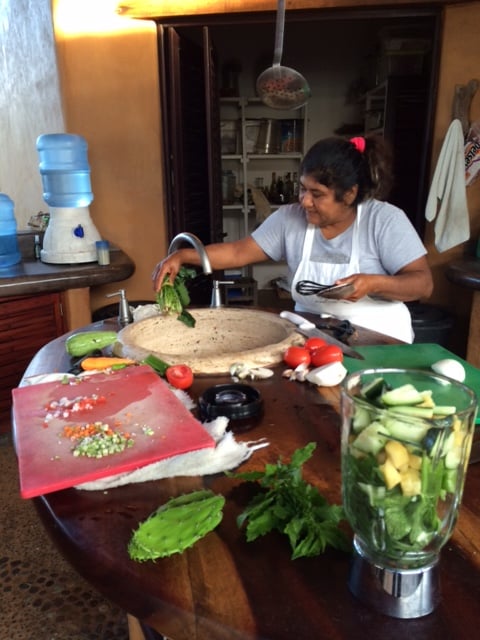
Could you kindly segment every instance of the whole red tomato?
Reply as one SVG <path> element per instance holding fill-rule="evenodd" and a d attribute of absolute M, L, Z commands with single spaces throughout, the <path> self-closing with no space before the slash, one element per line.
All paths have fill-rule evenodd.
<path fill-rule="evenodd" d="M 283 355 L 283 359 L 286 364 L 293 369 L 302 364 L 309 365 L 311 360 L 310 351 L 304 347 L 296 346 L 289 346 Z"/>
<path fill-rule="evenodd" d="M 308 338 L 303 346 L 311 352 L 317 349 L 322 347 L 327 346 L 327 342 L 323 339 L 319 337 L 312 337 Z"/>
<path fill-rule="evenodd" d="M 340 347 L 333 345 L 327 345 L 314 350 L 311 354 L 311 363 L 314 367 L 318 367 L 334 362 L 343 362 L 343 353 Z"/>
<path fill-rule="evenodd" d="M 182 389 L 183 390 L 188 388 L 192 385 L 194 377 L 191 369 L 189 366 L 182 364 L 176 364 L 178 365 L 173 365 L 167 368 L 165 373 L 167 380 L 169 384 L 178 389 Z"/>

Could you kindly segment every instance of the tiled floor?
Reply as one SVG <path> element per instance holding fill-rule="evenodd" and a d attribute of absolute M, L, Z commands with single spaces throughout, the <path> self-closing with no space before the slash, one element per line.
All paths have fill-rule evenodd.
<path fill-rule="evenodd" d="M 30 501 L 20 498 L 18 488 L 18 476 L 15 456 L 10 438 L 0 435 L 0 539 L 1 543 L 0 560 L 0 640 L 129 640 L 126 614 L 108 601 L 83 580 L 58 553 L 43 528 Z"/>

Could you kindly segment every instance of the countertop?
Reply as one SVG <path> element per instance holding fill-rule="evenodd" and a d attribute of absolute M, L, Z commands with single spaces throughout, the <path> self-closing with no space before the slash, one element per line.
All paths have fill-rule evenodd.
<path fill-rule="evenodd" d="M 27 258 L 17 265 L 8 268 L 0 269 L 0 298 L 6 297 L 21 296 L 95 286 L 123 280 L 134 274 L 135 266 L 132 260 L 121 250 L 113 247 L 110 251 L 110 265 L 100 266 L 97 262 L 70 264 L 50 264 L 37 260 Z"/>
<path fill-rule="evenodd" d="M 468 336 L 466 357 L 467 361 L 476 367 L 480 369 L 480 259 L 472 256 L 453 261 L 449 264 L 446 270 L 446 276 L 450 282 L 463 287 L 472 291 L 472 303 L 470 311 L 470 321 L 468 329 Z"/>
<path fill-rule="evenodd" d="M 446 276 L 451 282 L 476 290 L 480 290 L 480 259 L 473 257 L 467 257 L 469 258 L 460 259 L 452 262 L 446 269 Z"/>
<path fill-rule="evenodd" d="M 478 600 L 480 596 L 480 465 L 469 466 L 463 502 L 454 535 L 443 550 L 440 564 L 442 599 L 437 609 L 426 617 L 410 620 L 389 618 L 364 605 L 349 592 L 347 580 L 351 555 L 330 549 L 316 557 L 292 560 L 289 546 L 283 537 L 273 533 L 248 543 L 236 519 L 252 496 L 251 486 L 220 473 L 209 476 L 179 477 L 128 485 L 105 491 L 62 490 L 34 499 L 35 506 L 49 534 L 73 567 L 111 601 L 141 620 L 158 633 L 179 640 L 267 640 L 334 638 L 338 640 L 398 640 L 413 636 L 424 639 L 467 640 L 478 625 Z M 239 441 L 265 440 L 270 445 L 256 451 L 240 471 L 257 471 L 313 441 L 317 443 L 315 454 L 305 467 L 305 478 L 316 485 L 330 503 L 341 503 L 339 387 L 323 388 L 287 381 L 279 364 L 272 378 L 255 382 L 264 400 L 265 414 L 253 430 L 236 436 Z M 204 488 L 226 497 L 223 519 L 216 529 L 183 553 L 151 562 L 137 563 L 130 560 L 126 549 L 136 526 L 170 497 Z M 69 369 L 63 336 L 44 346 L 33 359 L 24 376 Z M 189 393 L 195 401 L 212 385 L 231 381 L 228 377 L 197 377 Z M 378 340 L 378 336 L 359 331 L 359 344 L 391 344 L 391 339 Z M 95 323 L 85 329 L 100 330 L 103 323 Z"/>

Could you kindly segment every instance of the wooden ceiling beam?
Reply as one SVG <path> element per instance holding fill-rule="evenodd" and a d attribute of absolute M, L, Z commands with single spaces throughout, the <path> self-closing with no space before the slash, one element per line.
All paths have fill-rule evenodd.
<path fill-rule="evenodd" d="M 260 12 L 275 11 L 277 7 L 277 0 L 183 0 L 179 2 L 172 2 L 172 0 L 123 0 L 118 3 L 117 13 L 132 18 L 166 18 L 178 16 L 193 16 Z M 390 8 L 394 9 L 403 6 L 413 7 L 417 5 L 421 7 L 432 5 L 465 4 L 465 0 L 396 0 L 389 3 L 384 0 L 286 0 L 286 10 L 307 10 L 357 8 Z"/>

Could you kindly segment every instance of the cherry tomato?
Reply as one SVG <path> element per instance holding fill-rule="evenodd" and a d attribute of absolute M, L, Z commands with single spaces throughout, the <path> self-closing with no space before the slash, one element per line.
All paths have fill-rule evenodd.
<path fill-rule="evenodd" d="M 308 338 L 303 346 L 311 352 L 316 349 L 326 346 L 327 346 L 327 342 L 323 339 L 319 337 L 312 337 Z"/>
<path fill-rule="evenodd" d="M 330 345 L 326 344 L 328 345 L 319 348 L 313 351 L 311 355 L 311 363 L 314 367 L 318 367 L 334 362 L 343 362 L 343 353 L 340 347 L 334 345 Z"/>
<path fill-rule="evenodd" d="M 187 389 L 192 385 L 194 377 L 191 369 L 189 366 L 182 364 L 174 365 L 167 368 L 165 374 L 168 382 L 174 387 L 178 389 Z"/>
<path fill-rule="evenodd" d="M 301 364 L 305 364 L 308 366 L 310 363 L 311 359 L 309 350 L 303 347 L 297 346 L 289 346 L 283 355 L 283 359 L 286 364 L 293 369 Z"/>

